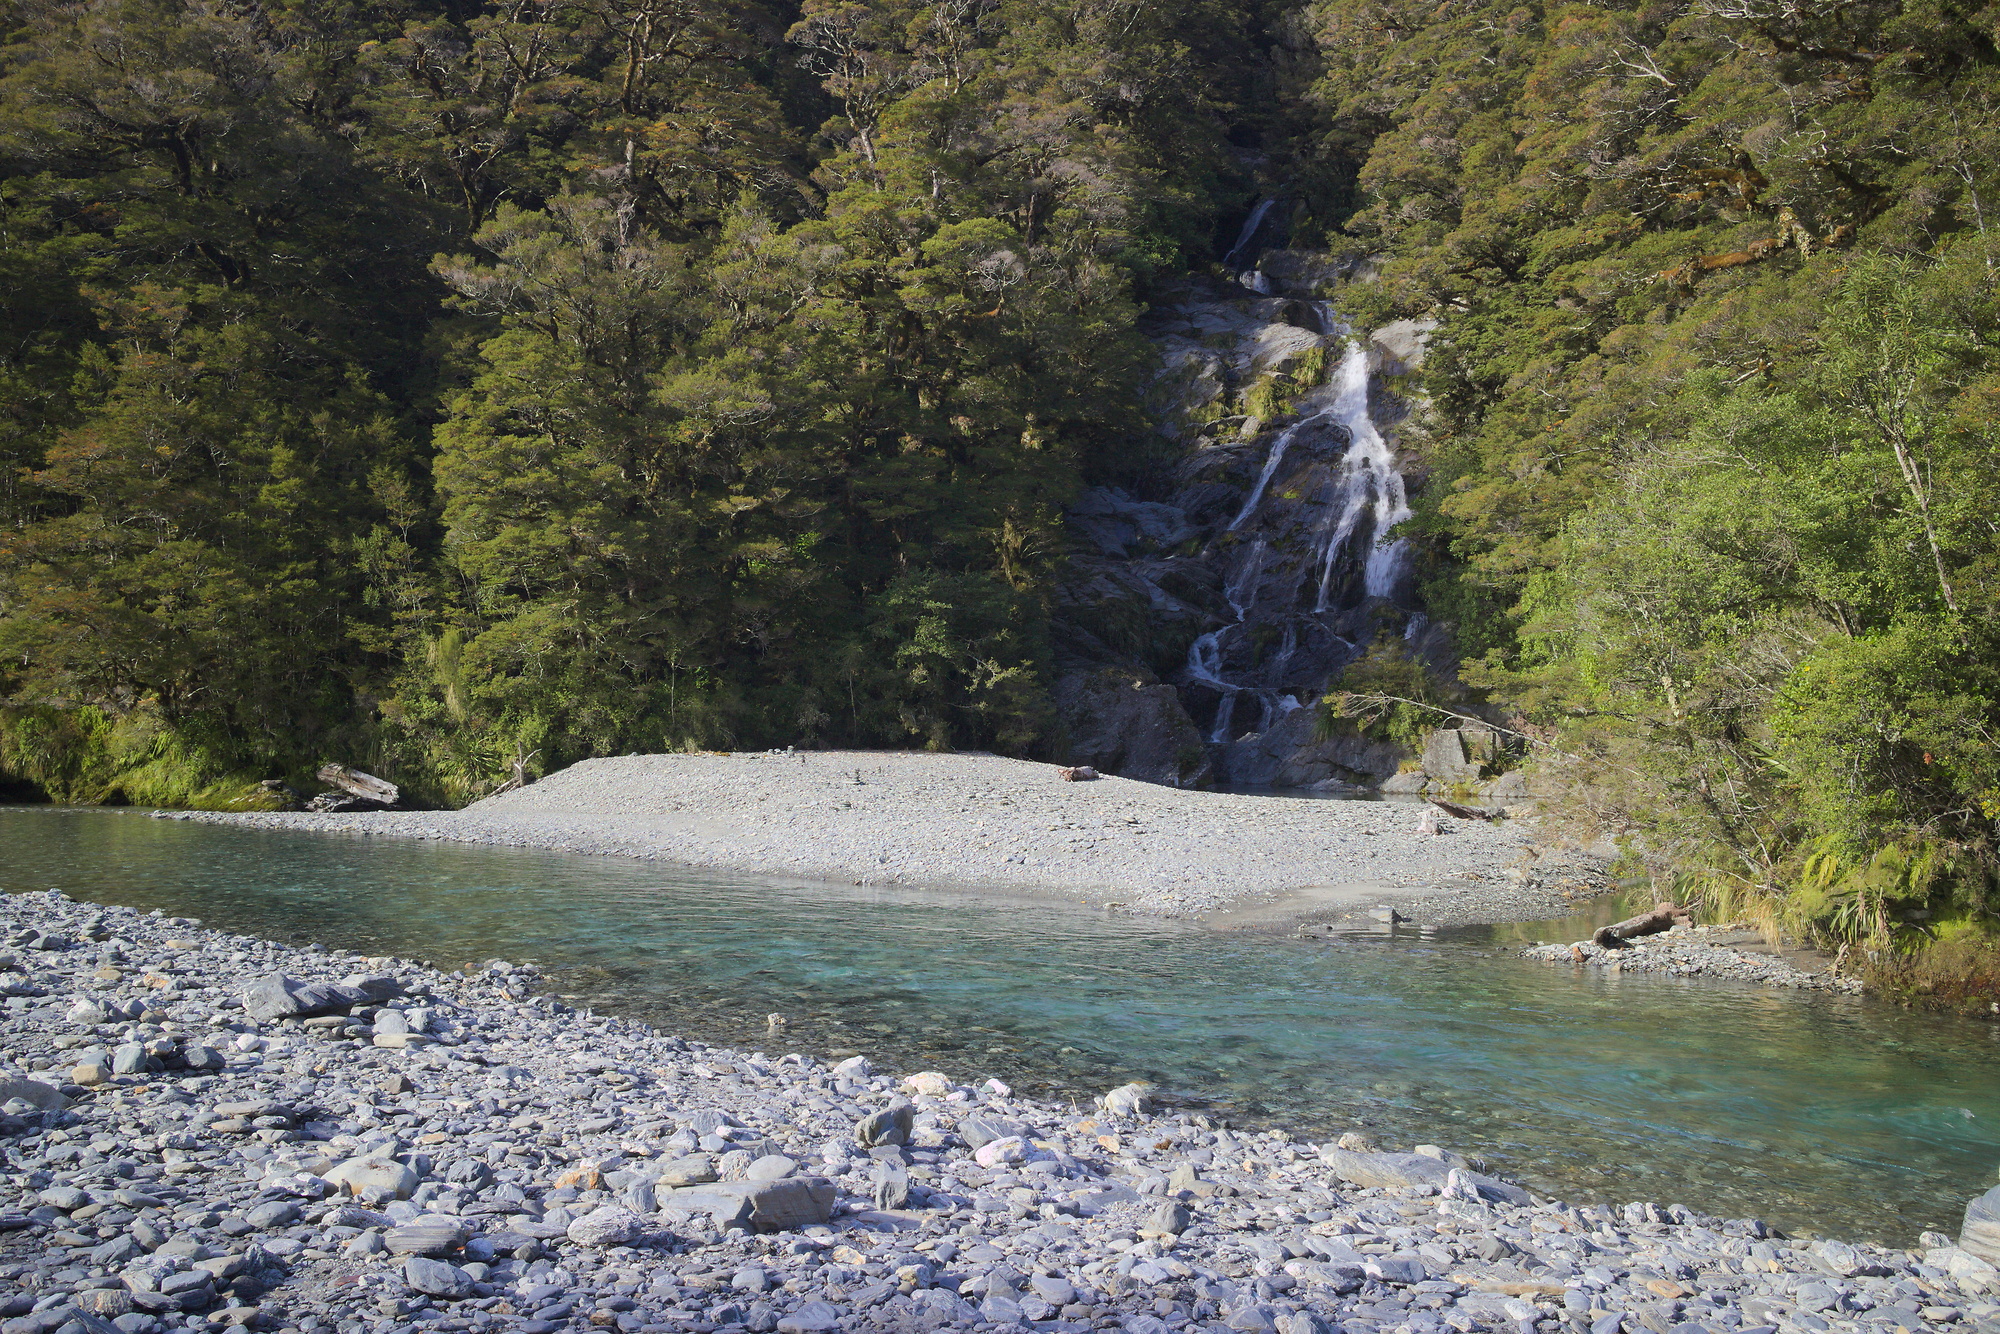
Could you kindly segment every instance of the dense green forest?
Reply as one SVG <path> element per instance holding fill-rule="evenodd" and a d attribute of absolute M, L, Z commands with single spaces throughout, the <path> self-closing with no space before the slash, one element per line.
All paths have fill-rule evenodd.
<path fill-rule="evenodd" d="M 1546 6 L 1397 4 L 1335 0 L 1314 11 L 1325 73 L 1316 91 L 1343 144 L 1365 144 L 1360 206 L 1343 228 L 1390 258 L 1378 300 L 1444 321 L 1426 374 L 1430 484 L 1421 503 L 1430 605 L 1456 625 L 1468 682 L 1545 727 L 1573 758 L 1595 816 L 1619 824 L 1717 910 L 1771 909 L 1770 889 L 1790 890 L 1775 915 L 1845 942 L 1970 944 L 1990 932 L 2000 900 L 1994 837 L 2000 794 L 2000 260 L 2000 49 L 2000 6 L 1945 3 L 1790 3 L 1786 0 Z"/>
<path fill-rule="evenodd" d="M 939 0 L 318 0 L 6 0 L 0 106 L 0 777 L 62 799 L 211 804 L 336 756 L 394 775 L 424 800 L 456 804 L 490 789 L 523 756 L 535 772 L 593 754 L 692 747 L 932 745 L 1055 756 L 1050 611 L 1066 553 L 1063 504 L 1098 481 L 1143 490 L 1172 463 L 1146 412 L 1154 355 L 1137 322 L 1165 284 L 1215 265 L 1257 197 L 1283 197 L 1292 246 L 1378 256 L 1380 280 L 1341 292 L 1357 321 L 1440 320 L 1412 426 L 1425 602 L 1454 631 L 1475 700 L 1539 729 L 1587 781 L 1588 802 L 1720 903 L 1787 889 L 1793 915 L 1861 941 L 1983 930 L 2000 808 L 2000 150 L 2000 5 L 1954 0 L 1609 0 L 1598 4 L 1414 0 Z"/>

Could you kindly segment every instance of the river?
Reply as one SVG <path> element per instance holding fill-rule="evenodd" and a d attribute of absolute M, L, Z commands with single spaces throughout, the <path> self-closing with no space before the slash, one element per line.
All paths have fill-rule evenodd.
<path fill-rule="evenodd" d="M 1135 1076 L 1212 1115 L 1273 1123 L 1314 1139 L 1355 1127 L 1394 1147 L 1429 1141 L 1475 1156 L 1537 1189 L 1582 1202 L 1645 1199 L 1849 1238 L 1911 1243 L 1922 1228 L 1954 1232 L 1964 1200 L 1991 1183 L 2000 1155 L 2000 1025 L 1911 1013 L 1873 1001 L 1706 980 L 1587 976 L 1522 961 L 1485 931 L 1307 941 L 1215 933 L 1058 905 L 692 872 L 613 858 L 398 840 L 271 832 L 148 819 L 142 811 L 0 807 L 0 891 L 60 889 L 76 898 L 162 910 L 237 932 L 461 965 L 498 957 L 541 964 L 561 993 L 695 1037 L 769 1052 L 862 1053 L 891 1067 L 1004 1078 L 1023 1091 L 1078 1100 Z"/>

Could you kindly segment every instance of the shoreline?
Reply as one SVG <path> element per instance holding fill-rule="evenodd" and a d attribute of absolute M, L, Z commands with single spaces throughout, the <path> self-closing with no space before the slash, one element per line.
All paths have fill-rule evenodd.
<path fill-rule="evenodd" d="M 285 1331 L 703 1334 L 932 1329 L 1316 1334 L 1409 1331 L 1645 1331 L 1685 1324 L 1755 1330 L 1932 1329 L 2000 1320 L 2000 1272 L 1932 1234 L 1922 1250 L 1789 1240 L 1754 1221 L 1724 1221 L 1654 1204 L 1573 1208 L 1481 1175 L 1443 1149 L 1381 1154 L 1355 1136 L 1320 1145 L 1146 1109 L 1141 1089 L 1111 1090 L 1100 1109 L 1057 1106 L 947 1079 L 695 1044 L 537 995 L 534 972 L 497 961 L 467 974 L 226 934 L 183 920 L 33 892 L 0 901 L 16 971 L 8 972 L 3 1078 L 71 1083 L 68 1111 L 7 1101 L 1 1125 L 18 1195 L 0 1200 L 6 1334 L 102 1333 L 86 1314 L 131 1334 L 250 1325 Z"/>
<path fill-rule="evenodd" d="M 1458 927 L 1560 916 L 1600 874 L 1588 857 L 1537 856 L 1520 821 L 1443 821 L 1444 834 L 1422 833 L 1417 804 L 1326 800 L 1180 789 L 1116 778 L 1064 783 L 1056 766 L 985 755 L 912 752 L 774 752 L 746 754 L 626 756 L 582 761 L 530 785 L 453 812 L 240 813 L 176 812 L 167 818 L 268 829 L 459 842 L 657 860 L 700 869 L 846 883 L 1061 899 L 1169 919 L 1201 919 L 1234 928 L 1253 920 L 1271 929 L 1393 907 L 1425 925 Z"/>

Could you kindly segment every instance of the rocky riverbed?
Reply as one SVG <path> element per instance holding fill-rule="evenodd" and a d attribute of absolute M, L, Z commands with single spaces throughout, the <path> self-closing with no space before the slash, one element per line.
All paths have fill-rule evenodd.
<path fill-rule="evenodd" d="M 12 1198 L 0 1194 L 0 1334 L 159 1334 L 250 1326 L 300 1334 L 536 1334 L 912 1330 L 1458 1334 L 1776 1334 L 2000 1327 L 2000 1271 L 1932 1234 L 1920 1251 L 1786 1238 L 1753 1221 L 1726 1221 L 1655 1203 L 1581 1208 L 1532 1196 L 1439 1148 L 1387 1153 L 1353 1135 L 1322 1145 L 1150 1110 L 1143 1087 L 1109 1090 L 1097 1107 L 1055 1106 L 920 1073 L 702 1046 L 540 996 L 532 971 L 501 962 L 451 975 L 402 961 L 287 947 L 49 893 L 5 898 L 0 1136 Z"/>
<path fill-rule="evenodd" d="M 456 841 L 641 857 L 706 868 L 874 884 L 1053 894 L 1174 918 L 1299 898 L 1299 915 L 1404 899 L 1477 898 L 1479 921 L 1537 918 L 1561 909 L 1562 896 L 1528 877 L 1504 879 L 1503 870 L 1528 858 L 1528 834 L 1519 822 L 1443 819 L 1428 826 L 1419 803 L 1315 800 L 1188 790 L 1117 778 L 1065 783 L 1054 766 L 981 754 L 774 752 L 720 755 L 640 755 L 584 760 L 529 786 L 450 812 L 183 814 L 179 818 L 272 828 Z"/>

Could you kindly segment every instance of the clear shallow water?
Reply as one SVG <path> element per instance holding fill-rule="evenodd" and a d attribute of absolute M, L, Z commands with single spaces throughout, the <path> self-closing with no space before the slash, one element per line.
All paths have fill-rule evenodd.
<path fill-rule="evenodd" d="M 543 964 L 560 990 L 693 1036 L 769 1051 L 864 1052 L 899 1069 L 941 1068 L 963 1078 L 997 1073 L 1025 1091 L 1079 1099 L 1134 1076 L 1239 1120 L 1269 1120 L 1312 1138 L 1361 1125 L 1387 1145 L 1434 1142 L 1485 1158 L 1531 1185 L 1581 1201 L 1647 1199 L 1850 1237 L 1910 1242 L 1923 1227 L 1955 1232 L 1963 1201 L 1992 1181 L 2000 1152 L 2000 1026 L 1915 1015 L 1872 1003 L 1739 985 L 1575 976 L 1484 947 L 1480 936 L 1301 941 L 1207 933 L 1058 907 L 687 872 L 619 859 L 403 841 L 241 830 L 148 819 L 140 813 L 0 807 L 0 891 L 60 889 L 78 898 L 161 909 L 241 932 L 460 965 L 498 956 Z M 782 1034 L 766 1034 L 770 1013 L 787 1017 Z"/>

